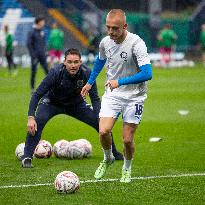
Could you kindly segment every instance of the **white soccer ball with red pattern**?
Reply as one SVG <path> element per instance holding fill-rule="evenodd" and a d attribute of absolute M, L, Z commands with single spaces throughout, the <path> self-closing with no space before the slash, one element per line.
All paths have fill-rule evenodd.
<path fill-rule="evenodd" d="M 15 154 L 18 159 L 21 160 L 22 156 L 23 158 L 24 152 L 25 143 L 22 143 L 20 144 L 16 147 Z"/>
<path fill-rule="evenodd" d="M 69 142 L 66 140 L 60 140 L 56 142 L 53 147 L 54 155 L 59 158 L 67 157 L 68 153 Z"/>
<path fill-rule="evenodd" d="M 85 151 L 82 143 L 78 140 L 75 140 L 70 142 L 67 156 L 70 159 L 82 159 L 84 156 Z"/>
<path fill-rule="evenodd" d="M 37 146 L 36 147 L 34 152 L 34 156 L 38 158 L 49 158 L 52 154 L 52 147 L 51 143 L 45 140 L 41 140 Z"/>
<path fill-rule="evenodd" d="M 84 139 L 79 139 L 81 140 L 78 140 L 81 145 L 84 149 L 84 157 L 88 157 L 92 155 L 92 146 L 90 142 L 88 140 Z"/>
<path fill-rule="evenodd" d="M 80 187 L 80 181 L 77 175 L 74 173 L 70 171 L 64 171 L 60 173 L 59 173 L 56 178 L 54 183 L 55 189 L 56 189 L 58 193 L 73 193 L 79 189 Z"/>

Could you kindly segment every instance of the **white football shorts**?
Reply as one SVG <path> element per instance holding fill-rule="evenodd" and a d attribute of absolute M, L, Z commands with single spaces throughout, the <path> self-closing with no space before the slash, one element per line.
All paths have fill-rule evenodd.
<path fill-rule="evenodd" d="M 100 119 L 102 117 L 112 117 L 117 119 L 118 118 L 120 114 L 122 114 L 123 122 L 138 124 L 140 123 L 143 111 L 144 103 L 146 97 L 144 97 L 140 96 L 139 98 L 131 99 L 126 99 L 119 97 L 115 97 L 107 95 L 109 94 L 104 94 L 102 98 L 101 107 L 101 109 L 99 115 Z"/>

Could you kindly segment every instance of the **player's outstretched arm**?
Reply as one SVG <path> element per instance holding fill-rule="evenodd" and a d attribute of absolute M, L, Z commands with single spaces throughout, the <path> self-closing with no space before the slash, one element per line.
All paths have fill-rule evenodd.
<path fill-rule="evenodd" d="M 102 60 L 101 60 L 98 55 L 94 63 L 94 66 L 88 81 L 86 85 L 82 88 L 81 93 L 82 96 L 84 96 L 88 95 L 88 93 L 95 81 L 97 77 L 103 68 L 106 62 L 106 59 Z"/>
<path fill-rule="evenodd" d="M 135 75 L 123 78 L 120 78 L 118 81 L 118 85 L 121 86 L 121 85 L 136 84 L 141 83 L 152 79 L 152 68 L 151 64 L 147 64 L 139 67 L 140 71 L 141 72 L 137 72 Z"/>

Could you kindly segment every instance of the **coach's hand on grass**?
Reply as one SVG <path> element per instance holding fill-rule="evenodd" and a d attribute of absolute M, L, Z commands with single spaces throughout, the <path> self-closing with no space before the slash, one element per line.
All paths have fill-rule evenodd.
<path fill-rule="evenodd" d="M 105 86 L 109 86 L 112 92 L 112 90 L 119 87 L 118 80 L 109 80 L 111 81 L 107 81 L 107 84 L 106 82 Z"/>
<path fill-rule="evenodd" d="M 37 131 L 37 124 L 34 117 L 33 116 L 29 116 L 28 119 L 27 128 L 29 133 L 33 136 L 34 136 L 36 131 Z"/>
<path fill-rule="evenodd" d="M 83 97 L 87 95 L 89 95 L 89 90 L 90 90 L 92 86 L 91 85 L 87 83 L 82 89 L 81 92 L 82 97 Z"/>

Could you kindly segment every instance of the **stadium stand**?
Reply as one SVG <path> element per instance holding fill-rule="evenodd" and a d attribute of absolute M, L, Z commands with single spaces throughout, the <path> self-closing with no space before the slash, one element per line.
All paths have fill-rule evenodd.
<path fill-rule="evenodd" d="M 8 25 L 9 27 L 9 31 L 15 38 L 15 45 L 17 49 L 15 49 L 20 56 L 25 53 L 27 52 L 25 46 L 26 38 L 27 34 L 31 28 L 33 23 L 34 18 L 33 17 L 31 13 L 20 3 L 16 0 L 1 0 L 0 3 L 0 9 L 1 13 L 0 18 L 0 40 L 2 48 L 1 50 L 1 54 L 3 57 L 3 47 L 5 42 L 4 41 L 4 34 L 3 29 L 4 25 Z"/>
<path fill-rule="evenodd" d="M 120 4 L 118 1 L 114 0 L 110 3 L 105 0 L 98 1 L 92 0 L 43 0 L 27 1 L 29 0 L 0 0 L 0 39 L 2 43 L 4 39 L 2 29 L 4 24 L 8 24 L 10 28 L 10 32 L 14 34 L 17 45 L 15 49 L 16 53 L 20 56 L 28 52 L 25 43 L 26 43 L 27 34 L 32 28 L 34 17 L 44 14 L 46 22 L 45 32 L 48 37 L 50 30 L 50 25 L 55 21 L 59 23 L 59 27 L 64 31 L 65 37 L 65 48 L 69 47 L 71 46 L 80 49 L 84 54 L 88 46 L 88 41 L 91 29 L 95 35 L 97 35 L 101 38 L 104 34 L 105 29 L 102 25 L 102 22 L 104 22 L 108 7 L 113 8 Z M 176 48 L 176 52 L 181 52 L 185 53 L 191 48 L 196 46 L 199 38 L 199 31 L 201 23 L 205 20 L 205 0 L 203 0 L 190 18 L 189 16 L 181 17 L 183 16 L 175 17 L 161 17 L 161 26 L 167 23 L 171 24 L 178 37 Z M 144 39 L 148 47 L 149 52 L 156 52 L 156 49 L 152 49 L 152 33 L 149 22 L 150 20 L 149 10 L 148 6 L 148 0 L 142 0 L 147 5 L 142 8 L 142 5 L 133 2 L 128 4 L 124 0 L 120 6 L 126 8 L 127 20 L 129 27 L 129 31 L 136 33 Z M 168 5 L 168 0 L 164 0 L 162 4 L 163 9 L 167 9 L 169 5 L 172 10 L 172 4 Z M 184 1 L 177 1 L 176 10 L 181 10 Z M 153 61 L 159 62 L 160 55 L 152 53 L 151 59 L 153 55 Z M 177 61 L 183 60 L 182 55 L 174 54 L 173 58 Z M 195 1 L 189 0 L 188 5 L 196 5 L 197 0 Z M 103 11 L 99 9 L 100 7 Z"/>
<path fill-rule="evenodd" d="M 34 16 L 38 16 L 43 14 L 46 20 L 46 23 L 49 27 L 54 21 L 58 21 L 56 22 L 59 23 L 60 28 L 64 31 L 65 37 L 65 47 L 70 47 L 68 46 L 72 44 L 75 47 L 82 50 L 83 46 L 76 37 L 76 36 L 71 33 L 63 24 L 56 19 L 55 20 L 54 16 L 50 15 L 48 7 L 43 2 L 39 0 L 31 1 L 23 0 L 19 0 L 24 6 L 28 8 L 28 9 Z M 57 7 L 56 9 L 58 9 Z"/>

